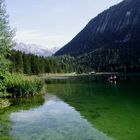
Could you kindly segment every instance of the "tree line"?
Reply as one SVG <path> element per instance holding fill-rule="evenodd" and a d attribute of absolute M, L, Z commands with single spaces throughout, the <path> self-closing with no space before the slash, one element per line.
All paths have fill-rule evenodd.
<path fill-rule="evenodd" d="M 105 48 L 100 48 L 93 51 L 91 53 L 85 54 L 81 56 L 77 57 L 77 62 L 80 64 L 84 65 L 85 67 L 87 66 L 94 70 L 94 71 L 99 72 L 120 72 L 127 73 L 140 72 L 140 51 L 139 42 L 136 43 L 132 42 L 131 43 L 121 44 L 122 45 L 116 44 L 118 45 L 109 48 L 103 47 Z"/>
<path fill-rule="evenodd" d="M 126 44 L 126 46 L 121 46 L 110 48 L 100 48 L 90 53 L 82 55 L 83 56 L 74 57 L 67 55 L 46 57 L 48 58 L 36 56 L 32 54 L 26 54 L 19 51 L 12 51 L 10 57 L 9 55 L 9 59 L 12 61 L 12 65 L 10 67 L 10 71 L 15 72 L 19 72 L 32 75 L 32 74 L 49 73 L 69 73 L 73 72 L 80 73 L 87 73 L 92 71 L 99 72 L 121 72 L 125 73 L 130 72 L 140 72 L 140 49 L 139 45 L 133 43 L 133 47 L 130 45 Z"/>
<path fill-rule="evenodd" d="M 36 75 L 42 73 L 71 73 L 73 72 L 80 73 L 84 72 L 86 68 L 85 68 L 81 65 L 79 65 L 74 57 L 68 56 L 63 56 L 53 57 L 55 56 L 47 57 L 42 57 L 31 54 L 26 54 L 19 51 L 16 51 L 12 50 L 10 55 L 7 56 L 8 60 L 9 58 L 11 62 L 12 62 L 10 68 L 9 66 L 9 71 L 12 72 L 16 72 L 23 73 L 31 75 Z"/>

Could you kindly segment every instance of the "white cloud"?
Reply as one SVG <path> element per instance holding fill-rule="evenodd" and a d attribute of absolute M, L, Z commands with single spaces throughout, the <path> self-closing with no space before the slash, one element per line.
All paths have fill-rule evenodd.
<path fill-rule="evenodd" d="M 65 45 L 69 40 L 70 42 L 71 36 L 69 35 L 48 35 L 38 30 L 23 30 L 21 31 L 17 31 L 15 38 L 15 40 L 17 40 L 19 42 L 30 43 L 34 44 L 38 44 L 48 48 L 51 48 L 57 46 L 63 47 L 61 46 Z"/>

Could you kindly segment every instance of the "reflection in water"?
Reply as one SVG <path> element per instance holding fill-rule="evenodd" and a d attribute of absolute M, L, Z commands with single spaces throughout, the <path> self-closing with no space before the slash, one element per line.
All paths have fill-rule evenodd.
<path fill-rule="evenodd" d="M 75 82 L 67 81 L 62 83 L 62 82 L 56 84 L 52 84 L 48 85 L 48 91 L 53 93 L 57 95 L 60 98 L 78 111 L 79 111 L 81 115 L 89 121 L 93 126 L 94 127 L 110 136 L 115 138 L 119 140 L 139 140 L 140 138 L 140 132 L 139 134 L 140 126 L 140 96 L 139 92 L 140 90 L 139 81 L 135 82 L 135 81 L 125 81 L 114 84 L 99 81 L 99 82 L 90 81 L 88 77 L 88 80 L 83 81 L 79 82 L 79 81 Z"/>
<path fill-rule="evenodd" d="M 12 105 L 6 108 L 2 109 L 0 109 L 0 140 L 10 140 L 14 139 L 9 133 L 9 132 L 11 128 L 12 124 L 9 117 L 12 112 L 16 112 L 20 110 L 29 110 L 29 109 L 37 107 L 43 104 L 44 102 L 44 98 L 40 96 L 36 97 L 28 98 L 24 98 L 16 99 L 10 101 Z"/>
<path fill-rule="evenodd" d="M 28 140 L 32 139 L 37 140 L 111 140 L 111 139 L 101 132 L 100 132 L 91 126 L 86 120 L 82 118 L 78 112 L 73 108 L 71 107 L 55 96 L 48 93 L 45 97 L 46 101 L 44 105 L 37 108 L 36 109 L 32 109 L 28 111 L 21 111 L 16 113 L 12 113 L 10 117 L 13 123 L 11 131 L 11 135 L 17 140 L 21 140 L 25 139 Z"/>

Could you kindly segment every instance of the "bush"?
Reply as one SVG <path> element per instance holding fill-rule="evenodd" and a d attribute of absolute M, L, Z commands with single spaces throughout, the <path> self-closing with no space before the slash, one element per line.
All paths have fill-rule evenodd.
<path fill-rule="evenodd" d="M 15 73 L 11 74 L 10 73 L 6 73 L 1 75 L 5 78 L 0 82 L 1 87 L 0 88 L 1 88 L 1 92 L 5 93 L 3 94 L 9 93 L 11 97 L 20 97 L 29 96 L 33 96 L 40 93 L 44 85 L 44 82 L 40 79 L 36 77 L 33 77 Z"/>

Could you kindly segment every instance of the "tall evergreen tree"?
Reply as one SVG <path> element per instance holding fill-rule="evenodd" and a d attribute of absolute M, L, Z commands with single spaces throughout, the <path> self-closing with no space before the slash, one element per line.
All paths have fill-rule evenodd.
<path fill-rule="evenodd" d="M 31 67 L 30 56 L 28 54 L 28 56 L 25 54 L 23 54 L 23 72 L 26 74 L 31 74 Z"/>
<path fill-rule="evenodd" d="M 12 40 L 13 36 L 13 29 L 12 31 L 9 25 L 9 22 L 7 13 L 6 12 L 6 8 L 4 0 L 0 0 L 0 70 L 5 70 L 9 64 L 9 62 L 5 57 L 9 52 L 10 48 L 12 48 L 13 44 Z"/>

